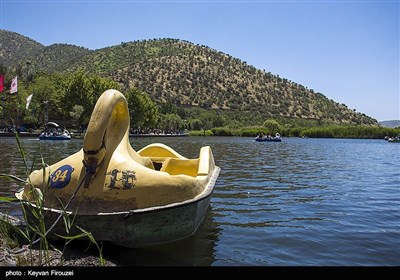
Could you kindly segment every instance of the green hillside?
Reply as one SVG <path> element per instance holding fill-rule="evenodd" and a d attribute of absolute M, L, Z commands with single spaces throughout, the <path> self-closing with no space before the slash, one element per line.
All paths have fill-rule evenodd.
<path fill-rule="evenodd" d="M 45 48 L 43 45 L 25 36 L 21 35 L 17 33 L 4 30 L 0 30 L 0 62 L 5 65 L 13 65 L 14 67 L 18 64 L 33 57 L 38 54 L 41 50 Z"/>
<path fill-rule="evenodd" d="M 376 120 L 325 97 L 322 93 L 315 92 L 308 87 L 256 68 L 236 58 L 205 46 L 196 45 L 186 41 L 171 39 L 157 39 L 131 42 L 96 50 L 91 50 L 70 45 L 58 44 L 45 47 L 26 37 L 6 31 L 0 30 L 0 37 L 2 63 L 7 66 L 16 68 L 19 63 L 23 67 L 29 58 L 31 64 L 31 68 L 38 72 L 73 72 L 79 69 L 87 73 L 112 78 L 124 88 L 136 87 L 140 90 L 146 92 L 158 103 L 171 102 L 179 107 L 192 108 L 217 109 L 230 115 L 236 111 L 261 116 L 261 118 L 276 118 L 299 119 L 328 123 L 355 124 L 377 124 Z M 18 45 L 18 55 L 14 51 Z M 3 45 L 8 50 L 3 52 Z"/>
<path fill-rule="evenodd" d="M 64 71 L 73 65 L 74 63 L 79 62 L 82 57 L 92 52 L 85 48 L 72 45 L 64 44 L 54 44 L 44 48 L 37 54 L 33 60 L 35 68 L 43 71 L 48 72 Z"/>

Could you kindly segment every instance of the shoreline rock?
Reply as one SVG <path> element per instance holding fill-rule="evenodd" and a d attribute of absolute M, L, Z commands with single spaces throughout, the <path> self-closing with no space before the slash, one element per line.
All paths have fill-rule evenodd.
<path fill-rule="evenodd" d="M 89 252 L 85 252 L 84 250 L 76 248 L 76 246 L 66 246 L 65 251 L 61 252 L 57 247 L 60 247 L 60 244 L 56 244 L 56 250 L 50 249 L 48 251 L 48 260 L 46 263 L 45 251 L 36 248 L 32 249 L 27 249 L 21 253 L 15 254 L 10 253 L 10 249 L 7 244 L 7 242 L 3 237 L 0 241 L 0 266 L 10 266 L 14 267 L 21 266 L 93 266 L 101 266 L 100 258 Z M 117 266 L 116 264 L 108 260 L 104 260 L 105 262 L 104 266 L 108 267 L 113 266 Z M 13 248 L 14 250 L 18 250 L 18 248 Z"/>

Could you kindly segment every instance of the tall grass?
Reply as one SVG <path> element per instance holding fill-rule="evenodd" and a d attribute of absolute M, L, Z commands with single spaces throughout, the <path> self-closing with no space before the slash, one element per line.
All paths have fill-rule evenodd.
<path fill-rule="evenodd" d="M 324 125 L 326 126 L 304 127 L 281 127 L 278 132 L 283 136 L 294 137 L 300 137 L 304 136 L 316 138 L 348 138 L 371 139 L 382 139 L 386 136 L 393 137 L 400 134 L 400 128 L 388 128 L 377 126 L 357 125 Z M 254 137 L 262 133 L 266 135 L 274 133 L 267 128 L 262 126 L 252 126 L 250 127 L 237 128 L 223 127 L 217 127 L 206 131 L 206 136 L 233 136 Z M 204 136 L 204 131 L 191 131 L 190 136 Z"/>
<path fill-rule="evenodd" d="M 212 131 L 210 130 L 204 130 L 206 131 L 200 130 L 192 130 L 194 131 L 190 131 L 190 136 L 212 136 L 214 135 Z"/>
<path fill-rule="evenodd" d="M 319 138 L 350 138 L 373 139 L 382 139 L 386 136 L 394 136 L 400 133 L 400 129 L 395 129 L 387 128 L 376 126 L 325 126 L 323 127 L 319 127 L 307 128 L 301 131 L 299 136 L 305 136 Z"/>

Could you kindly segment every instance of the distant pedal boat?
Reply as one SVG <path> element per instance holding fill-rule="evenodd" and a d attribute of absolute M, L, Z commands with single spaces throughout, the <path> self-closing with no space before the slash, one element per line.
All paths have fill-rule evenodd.
<path fill-rule="evenodd" d="M 44 125 L 45 129 L 39 136 L 39 140 L 69 140 L 71 139 L 71 135 L 68 130 L 64 129 L 65 130 L 60 130 L 59 126 L 57 123 L 53 122 L 49 122 Z M 53 129 L 51 129 L 48 127 L 53 127 Z"/>
<path fill-rule="evenodd" d="M 39 136 L 39 140 L 70 140 L 71 138 L 70 134 L 67 132 L 63 132 L 62 134 L 58 134 L 48 133 L 42 132 Z"/>
<path fill-rule="evenodd" d="M 260 142 L 281 142 L 282 140 L 282 139 L 279 133 L 276 133 L 275 136 L 276 137 L 260 136 L 260 135 L 255 138 L 255 141 Z"/>
<path fill-rule="evenodd" d="M 388 138 L 388 140 L 386 140 L 390 143 L 400 143 L 400 135 L 397 135 L 399 136 Z"/>

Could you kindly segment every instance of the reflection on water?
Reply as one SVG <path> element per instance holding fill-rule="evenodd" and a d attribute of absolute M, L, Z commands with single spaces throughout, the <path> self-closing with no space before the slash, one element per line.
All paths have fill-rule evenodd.
<path fill-rule="evenodd" d="M 145 266 L 149 265 L 158 266 L 211 266 L 214 262 L 215 252 L 215 248 L 220 230 L 217 225 L 214 218 L 214 214 L 210 206 L 202 223 L 195 234 L 183 240 L 167 244 L 153 246 L 142 248 L 135 248 L 131 249 L 109 244 L 104 248 L 104 257 L 120 265 L 127 266 Z"/>
<path fill-rule="evenodd" d="M 322 139 L 306 139 L 284 138 L 282 143 L 256 142 L 251 138 L 227 137 L 184 137 L 180 138 L 131 138 L 132 147 L 138 150 L 150 143 L 160 142 L 170 146 L 186 157 L 197 157 L 201 147 L 207 145 L 212 147 L 216 164 L 222 168 L 211 199 L 211 206 L 196 235 L 176 243 L 137 249 L 130 249 L 106 244 L 104 251 L 105 257 L 121 265 L 400 265 L 400 189 L 400 145 L 388 143 L 382 140 Z M 22 139 L 22 144 L 27 147 L 28 160 L 41 152 L 46 162 L 51 164 L 79 150 L 83 140 L 76 140 L 44 143 L 34 140 Z M 14 139 L 0 138 L 0 173 L 9 173 L 25 177 Z M 18 186 L 13 182 L 0 181 L 0 194 L 11 196 Z M 0 212 L 9 211 L 14 214 L 20 213 L 18 204 L 0 203 Z"/>

